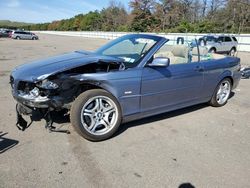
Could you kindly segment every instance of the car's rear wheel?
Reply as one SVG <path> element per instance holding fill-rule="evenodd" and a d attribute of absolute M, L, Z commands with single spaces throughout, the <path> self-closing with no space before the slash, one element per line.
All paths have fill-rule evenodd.
<path fill-rule="evenodd" d="M 75 129 L 80 135 L 89 140 L 94 141 L 101 141 L 110 138 L 117 130 L 121 122 L 121 111 L 120 106 L 118 102 L 114 96 L 104 90 L 100 89 L 94 89 L 85 92 L 78 96 L 71 107 L 70 116 L 71 123 Z"/>
<path fill-rule="evenodd" d="M 18 40 L 20 40 L 20 37 L 18 36 L 15 38 Z"/>
<path fill-rule="evenodd" d="M 232 86 L 231 80 L 228 78 L 223 79 L 221 82 L 220 82 L 216 88 L 216 89 L 210 101 L 210 105 L 215 107 L 219 107 L 225 105 L 227 102 L 229 97 L 230 97 Z"/>
<path fill-rule="evenodd" d="M 234 48 L 232 48 L 229 53 L 230 56 L 235 56 L 236 52 L 236 49 Z"/>

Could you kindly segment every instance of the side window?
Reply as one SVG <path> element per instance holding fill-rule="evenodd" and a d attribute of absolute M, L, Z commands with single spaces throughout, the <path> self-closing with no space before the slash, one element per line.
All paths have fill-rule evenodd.
<path fill-rule="evenodd" d="M 224 42 L 224 37 L 219 37 L 218 40 L 218 42 Z"/>
<path fill-rule="evenodd" d="M 237 42 L 237 41 L 236 37 L 232 37 L 235 42 Z"/>
<path fill-rule="evenodd" d="M 225 42 L 231 42 L 232 41 L 230 37 L 225 37 Z"/>
<path fill-rule="evenodd" d="M 153 58 L 163 57 L 168 58 L 169 58 L 170 62 L 170 66 L 173 65 L 191 63 L 196 63 L 200 61 L 206 61 L 214 58 L 212 54 L 208 52 L 208 48 L 207 50 L 206 46 L 201 46 L 196 39 L 191 41 L 185 42 L 183 43 L 185 44 L 177 45 L 175 43 L 171 43 L 171 41 L 168 42 L 164 45 L 154 54 Z"/>
<path fill-rule="evenodd" d="M 168 42 L 160 48 L 154 55 L 153 58 L 163 57 L 168 58 L 169 58 L 170 62 L 170 65 L 181 64 L 188 63 L 192 61 L 193 61 L 191 55 L 191 47 L 187 44 L 178 44 L 180 45 L 172 44 L 168 44 Z"/>

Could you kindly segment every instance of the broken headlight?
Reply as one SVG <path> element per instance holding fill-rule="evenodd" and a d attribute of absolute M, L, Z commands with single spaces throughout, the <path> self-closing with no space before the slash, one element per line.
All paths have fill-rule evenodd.
<path fill-rule="evenodd" d="M 40 82 L 36 85 L 39 87 L 45 89 L 57 89 L 58 87 L 59 86 L 55 83 L 51 81 L 47 80 L 44 80 Z"/>

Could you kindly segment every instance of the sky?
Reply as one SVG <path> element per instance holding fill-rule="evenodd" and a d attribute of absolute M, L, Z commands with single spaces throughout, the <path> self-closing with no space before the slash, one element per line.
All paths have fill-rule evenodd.
<path fill-rule="evenodd" d="M 111 0 L 0 0 L 0 20 L 7 20 L 24 22 L 31 23 L 37 23 L 52 22 L 50 21 L 65 19 L 73 17 L 78 14 L 84 13 L 88 13 L 89 11 L 100 10 L 108 6 Z M 129 0 L 119 0 L 125 7 L 127 7 Z"/>

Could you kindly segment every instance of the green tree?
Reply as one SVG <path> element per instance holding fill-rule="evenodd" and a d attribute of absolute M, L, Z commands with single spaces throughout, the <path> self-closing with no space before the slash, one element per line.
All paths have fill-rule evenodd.
<path fill-rule="evenodd" d="M 80 22 L 80 29 L 83 30 L 92 31 L 96 31 L 100 30 L 101 26 L 100 25 L 101 20 L 100 17 L 100 13 L 98 11 L 92 12 L 92 11 L 84 15 L 83 16 Z"/>
<path fill-rule="evenodd" d="M 132 9 L 132 16 L 133 16 L 130 28 L 131 28 L 132 31 L 137 31 L 142 32 L 151 31 L 149 32 L 155 31 L 157 30 L 155 26 L 158 26 L 160 22 L 160 20 L 155 17 L 152 13 L 154 8 L 155 8 L 155 1 L 153 0 L 135 0 L 130 2 L 130 6 Z"/>
<path fill-rule="evenodd" d="M 50 23 L 32 24 L 20 23 L 12 22 L 14 23 L 5 22 L 2 24 L 12 24 L 5 27 L 20 28 L 30 30 L 59 30 L 66 31 L 73 30 L 78 31 L 82 30 L 91 31 L 124 31 L 147 32 L 196 32 L 200 33 L 235 32 L 250 32 L 250 4 L 249 0 L 131 0 L 129 4 L 132 12 L 127 12 L 123 5 L 120 3 L 112 0 L 108 6 L 101 11 L 91 11 L 85 14 L 79 14 L 72 18 L 58 21 L 54 21 Z"/>
<path fill-rule="evenodd" d="M 109 6 L 108 7 L 103 9 L 100 14 L 101 14 L 102 22 L 102 30 L 109 31 L 126 30 L 127 26 L 128 18 L 128 14 L 125 9 L 123 5 L 114 1 L 111 1 Z"/>

